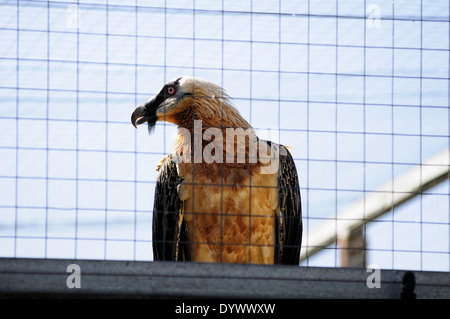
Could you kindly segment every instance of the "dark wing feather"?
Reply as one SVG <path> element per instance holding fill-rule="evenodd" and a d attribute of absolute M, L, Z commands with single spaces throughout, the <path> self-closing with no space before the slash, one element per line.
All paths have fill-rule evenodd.
<path fill-rule="evenodd" d="M 277 242 L 275 256 L 275 264 L 299 265 L 300 252 L 302 237 L 302 216 L 300 190 L 298 176 L 295 163 L 290 153 L 284 146 L 280 145 L 280 149 L 278 187 L 279 209 L 277 213 L 276 225 L 277 235 Z"/>
<path fill-rule="evenodd" d="M 183 203 L 178 197 L 177 187 L 183 180 L 178 174 L 175 162 L 171 161 L 171 155 L 168 155 L 160 167 L 155 189 L 155 193 L 153 215 L 153 244 L 154 260 L 175 261 L 185 261 L 190 260 L 189 243 L 186 224 L 183 219 Z"/>

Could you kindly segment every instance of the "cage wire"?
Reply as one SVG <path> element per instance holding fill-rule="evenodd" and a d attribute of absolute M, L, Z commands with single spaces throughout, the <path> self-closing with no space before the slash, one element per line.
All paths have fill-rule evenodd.
<path fill-rule="evenodd" d="M 172 150 L 176 130 L 173 124 L 159 123 L 150 137 L 145 129 L 136 130 L 128 123 L 132 110 L 150 98 L 168 81 L 184 75 L 199 77 L 222 86 L 234 100 L 236 107 L 259 134 L 291 148 L 300 179 L 304 228 L 301 266 L 344 267 L 340 223 L 345 216 L 359 232 L 359 251 L 364 253 L 363 264 L 376 264 L 385 269 L 450 270 L 450 185 L 448 172 L 450 156 L 449 71 L 449 3 L 445 0 L 227 1 L 188 0 L 132 1 L 95 0 L 63 1 L 0 1 L 0 100 L 0 154 L 0 257 L 62 258 L 152 261 L 152 213 L 157 163 Z M 371 195 L 390 195 L 381 215 L 369 215 Z M 398 182 L 412 172 L 416 174 L 416 186 Z M 357 215 L 344 215 L 358 202 L 363 206 Z M 331 233 L 319 235 L 323 224 Z M 439 173 L 428 173 L 429 169 L 439 169 Z M 407 195 L 403 201 L 396 195 Z"/>

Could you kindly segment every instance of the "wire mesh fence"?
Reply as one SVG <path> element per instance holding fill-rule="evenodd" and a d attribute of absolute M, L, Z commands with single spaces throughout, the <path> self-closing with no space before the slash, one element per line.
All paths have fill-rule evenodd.
<path fill-rule="evenodd" d="M 152 260 L 152 212 L 157 163 L 173 149 L 175 125 L 159 122 L 150 137 L 145 129 L 135 130 L 129 123 L 130 114 L 136 106 L 146 101 L 170 80 L 188 75 L 214 82 L 226 90 L 245 119 L 263 136 L 290 147 L 299 173 L 304 228 L 301 266 L 341 266 L 345 245 L 338 238 L 340 223 L 355 202 L 363 201 L 359 217 L 346 218 L 360 223 L 360 236 L 363 240 L 364 263 L 389 269 L 450 270 L 450 186 L 448 169 L 450 158 L 449 69 L 449 1 L 416 0 L 258 1 L 111 1 L 0 1 L 0 67 L 2 76 L 0 80 L 0 150 L 2 161 L 0 169 L 0 257 L 20 257 L 131 260 Z M 392 194 L 383 215 L 368 218 L 370 195 Z M 331 226 L 335 238 L 315 241 L 324 222 Z M 444 168 L 432 184 L 425 187 L 422 182 L 429 177 L 427 168 Z M 396 183 L 410 172 L 415 172 L 417 187 Z M 414 196 L 397 203 L 394 196 L 407 193 Z M 444 154 L 443 160 L 434 160 L 436 154 Z"/>

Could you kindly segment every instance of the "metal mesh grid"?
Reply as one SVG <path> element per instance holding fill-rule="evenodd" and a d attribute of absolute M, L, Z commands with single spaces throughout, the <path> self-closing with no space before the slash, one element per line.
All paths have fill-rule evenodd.
<path fill-rule="evenodd" d="M 300 178 L 304 225 L 303 250 L 308 249 L 310 231 L 323 220 L 338 221 L 342 209 L 441 151 L 450 148 L 449 77 L 449 4 L 445 1 L 218 1 L 1 1 L 0 98 L 0 118 L 2 167 L 0 173 L 0 255 L 10 257 L 151 260 L 151 211 L 156 175 L 155 164 L 173 148 L 173 125 L 159 124 L 150 138 L 145 130 L 134 131 L 128 121 L 131 110 L 155 93 L 169 80 L 186 74 L 200 77 L 222 85 L 234 99 L 241 113 L 265 137 L 292 147 Z M 364 228 L 368 262 L 392 269 L 450 270 L 449 184 L 447 180 L 402 206 L 396 207 Z M 340 245 L 333 244 L 301 264 L 308 266 L 340 266 Z"/>

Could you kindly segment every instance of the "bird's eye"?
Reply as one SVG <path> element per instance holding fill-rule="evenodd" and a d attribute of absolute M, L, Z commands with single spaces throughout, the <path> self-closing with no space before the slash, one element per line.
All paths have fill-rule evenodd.
<path fill-rule="evenodd" d="M 173 95 L 175 92 L 176 91 L 174 86 L 170 86 L 167 88 L 167 92 L 169 95 Z"/>

